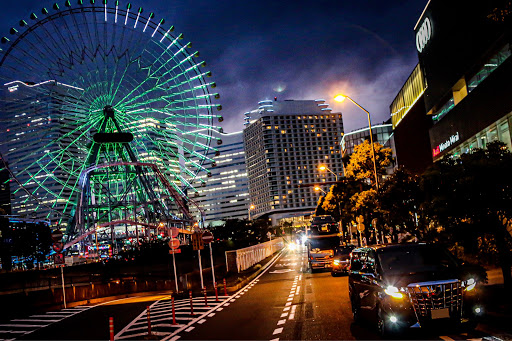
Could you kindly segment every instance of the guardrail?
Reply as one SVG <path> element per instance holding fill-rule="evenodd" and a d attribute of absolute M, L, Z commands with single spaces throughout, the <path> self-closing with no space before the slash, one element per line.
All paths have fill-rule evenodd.
<path fill-rule="evenodd" d="M 226 265 L 227 271 L 236 271 L 238 273 L 247 269 L 284 248 L 284 242 L 282 237 L 273 240 L 241 249 L 229 251 L 225 251 L 226 259 Z"/>

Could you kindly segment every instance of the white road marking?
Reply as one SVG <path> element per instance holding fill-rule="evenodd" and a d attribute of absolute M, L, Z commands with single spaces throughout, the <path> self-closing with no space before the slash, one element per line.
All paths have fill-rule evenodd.
<path fill-rule="evenodd" d="M 14 319 L 9 322 L 58 322 L 61 320 L 37 319 Z"/>
<path fill-rule="evenodd" d="M 215 313 L 213 313 L 209 314 L 206 316 L 211 317 L 215 316 Z"/>
<path fill-rule="evenodd" d="M 289 306 L 293 303 L 289 302 L 288 302 L 285 304 L 285 306 Z"/>
<path fill-rule="evenodd" d="M 224 306 L 229 306 L 231 304 L 229 303 L 225 303 Z"/>
<path fill-rule="evenodd" d="M 298 286 L 296 290 L 295 294 L 298 295 L 300 290 L 300 286 Z"/>
<path fill-rule="evenodd" d="M 299 278 L 300 281 L 302 279 L 302 275 L 300 275 Z"/>
<path fill-rule="evenodd" d="M 196 328 L 193 326 L 192 326 L 190 327 L 186 329 L 185 328 L 185 332 L 189 332 L 193 330 L 194 329 Z"/>
<path fill-rule="evenodd" d="M 216 310 L 218 311 L 222 311 L 223 309 L 224 308 L 220 307 Z"/>
<path fill-rule="evenodd" d="M 282 313 L 280 317 L 284 317 L 288 316 L 288 312 L 284 313 Z"/>
<path fill-rule="evenodd" d="M 277 324 L 277 325 L 281 325 L 286 323 L 286 319 L 282 319 L 284 320 L 279 320 Z"/>
<path fill-rule="evenodd" d="M 206 323 L 206 319 L 202 319 L 197 322 L 199 324 L 203 324 L 205 321 Z"/>
<path fill-rule="evenodd" d="M 288 298 L 287 301 L 293 301 L 293 300 L 292 296 L 291 298 Z"/>
<path fill-rule="evenodd" d="M 276 339 L 269 340 L 272 341 L 279 341 L 279 338 L 274 338 Z"/>
<path fill-rule="evenodd" d="M 168 341 L 174 341 L 178 340 L 181 336 L 177 335 L 178 336 L 175 336 Z"/>
<path fill-rule="evenodd" d="M 286 307 L 282 310 L 284 311 L 286 311 L 290 310 L 290 309 L 289 305 L 288 307 Z"/>
<path fill-rule="evenodd" d="M 292 313 L 290 314 L 288 319 L 291 320 L 293 320 L 295 315 L 296 314 Z"/>
<path fill-rule="evenodd" d="M 280 334 L 283 330 L 282 326 L 281 328 L 277 328 L 274 330 L 273 335 Z"/>
<path fill-rule="evenodd" d="M 27 324 L 0 324 L 0 327 L 13 327 L 28 328 L 41 327 L 44 325 L 39 324 L 35 325 Z"/>

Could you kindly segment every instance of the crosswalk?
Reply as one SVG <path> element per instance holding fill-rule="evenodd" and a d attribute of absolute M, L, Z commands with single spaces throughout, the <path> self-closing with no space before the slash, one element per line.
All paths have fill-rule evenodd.
<path fill-rule="evenodd" d="M 220 305 L 227 305 L 230 296 L 218 296 L 218 300 L 215 296 L 208 296 L 205 302 L 205 297 L 196 297 L 192 299 L 192 308 L 190 303 L 190 299 L 175 300 L 175 320 L 176 324 L 173 324 L 172 311 L 172 304 L 170 296 L 156 302 L 149 306 L 151 335 L 161 340 L 167 340 L 178 332 L 183 331 L 188 332 L 195 327 L 191 325 L 195 323 L 201 324 L 205 322 L 207 318 L 215 317 L 215 311 L 219 311 L 223 309 Z M 139 340 L 143 337 L 149 335 L 148 316 L 148 310 L 146 309 L 134 320 L 114 336 L 115 340 Z"/>
<path fill-rule="evenodd" d="M 61 321 L 69 317 L 91 308 L 92 307 L 86 306 L 72 307 L 74 308 L 63 309 L 59 311 L 54 311 L 43 314 L 30 315 L 28 318 L 14 319 L 4 324 L 0 324 L 0 341 L 10 341 L 15 340 L 21 336 L 32 333 L 36 330 L 57 322 Z"/>

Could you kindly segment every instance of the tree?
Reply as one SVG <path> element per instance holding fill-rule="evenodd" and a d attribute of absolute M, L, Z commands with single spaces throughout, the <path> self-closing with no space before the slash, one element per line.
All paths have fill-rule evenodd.
<path fill-rule="evenodd" d="M 511 256 L 512 237 L 507 228 L 512 217 L 512 162 L 512 155 L 503 142 L 492 142 L 487 145 L 487 149 L 477 149 L 468 154 L 464 154 L 457 160 L 446 158 L 433 165 L 422 177 L 421 185 L 427 195 L 423 207 L 427 215 L 445 229 L 453 240 L 463 242 L 464 246 L 470 248 L 475 247 L 478 241 L 492 236 L 495 244 L 506 287 L 510 288 L 512 284 L 511 268 L 512 262 Z"/>
<path fill-rule="evenodd" d="M 389 226 L 394 227 L 393 231 L 397 231 L 397 227 L 402 231 L 408 232 L 415 236 L 420 237 L 423 231 L 418 224 L 418 211 L 422 201 L 423 196 L 419 186 L 419 177 L 412 175 L 402 168 L 399 168 L 383 183 L 378 194 L 377 198 L 379 210 L 383 215 L 384 222 Z"/>
<path fill-rule="evenodd" d="M 373 159 L 373 153 L 371 144 L 366 139 L 364 142 L 354 147 L 354 151 L 350 157 L 350 161 L 346 168 L 346 175 L 348 178 L 352 178 L 356 180 L 363 180 L 368 179 L 373 186 L 375 186 L 375 179 Z M 386 167 L 391 166 L 392 156 L 392 152 L 390 148 L 384 148 L 380 143 L 374 143 L 375 155 L 377 174 L 381 175 L 386 173 Z"/>
<path fill-rule="evenodd" d="M 356 181 L 344 179 L 331 187 L 329 191 L 325 196 L 324 200 L 319 204 L 325 213 L 333 216 L 337 220 L 343 222 L 344 226 L 354 219 L 353 204 L 350 200 L 354 194 L 358 192 L 360 186 Z"/>
<path fill-rule="evenodd" d="M 317 201 L 317 206 L 314 213 L 315 216 L 331 214 L 325 209 L 324 209 L 323 205 L 325 201 L 326 196 L 320 196 L 318 202 Z"/>

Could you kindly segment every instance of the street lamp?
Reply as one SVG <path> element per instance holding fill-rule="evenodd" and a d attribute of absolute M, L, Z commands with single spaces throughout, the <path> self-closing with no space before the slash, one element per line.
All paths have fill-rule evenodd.
<path fill-rule="evenodd" d="M 372 147 L 372 156 L 374 168 L 376 186 L 377 192 L 379 188 L 377 170 L 376 164 L 375 151 L 373 141 L 373 137 L 371 125 L 370 112 L 365 109 L 360 105 L 352 99 L 349 97 L 341 94 L 334 97 L 335 101 L 339 102 L 343 102 L 346 99 L 350 100 L 351 102 L 357 106 L 367 114 L 369 127 L 370 140 Z"/>
<path fill-rule="evenodd" d="M 250 205 L 249 209 L 248 210 L 248 219 L 251 220 L 251 210 L 254 210 L 255 208 L 255 206 L 254 205 Z"/>
<path fill-rule="evenodd" d="M 315 186 L 314 189 L 316 191 L 321 191 L 324 195 L 327 193 L 318 186 Z"/>
<path fill-rule="evenodd" d="M 324 165 L 320 165 L 319 168 L 320 171 L 324 171 L 326 170 L 333 174 L 335 177 L 337 183 L 338 181 L 338 175 L 335 173 L 330 169 L 326 166 Z"/>

